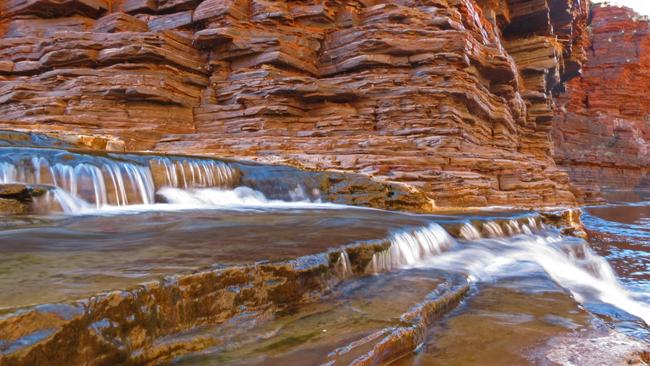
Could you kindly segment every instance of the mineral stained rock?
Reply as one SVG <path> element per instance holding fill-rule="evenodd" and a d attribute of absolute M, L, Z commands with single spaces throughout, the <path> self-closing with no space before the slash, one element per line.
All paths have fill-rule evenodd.
<path fill-rule="evenodd" d="M 379 180 L 407 184 L 423 192 L 439 206 L 478 206 L 493 205 L 546 206 L 576 203 L 566 174 L 558 169 L 551 155 L 550 133 L 553 117 L 552 92 L 578 73 L 585 56 L 587 0 L 298 0 L 0 0 L 0 121 L 0 127 L 92 136 L 123 141 L 121 148 L 212 155 L 291 163 L 313 169 L 329 169 L 359 172 Z"/>
<path fill-rule="evenodd" d="M 587 48 L 588 60 L 582 69 L 582 76 L 568 82 L 566 92 L 557 99 L 557 116 L 554 121 L 553 138 L 555 145 L 554 155 L 557 163 L 569 172 L 572 182 L 577 186 L 576 195 L 579 200 L 592 201 L 598 198 L 598 191 L 603 188 L 627 189 L 634 188 L 650 188 L 650 95 L 647 90 L 650 85 L 650 24 L 629 8 L 610 6 L 593 6 L 591 24 L 592 34 L 590 43 Z"/>

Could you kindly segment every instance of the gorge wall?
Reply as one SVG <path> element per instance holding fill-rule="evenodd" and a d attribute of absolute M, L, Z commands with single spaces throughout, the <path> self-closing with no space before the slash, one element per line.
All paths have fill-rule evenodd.
<path fill-rule="evenodd" d="M 439 206 L 477 206 L 494 205 L 545 206 L 576 203 L 565 173 L 558 169 L 552 156 L 553 91 L 578 74 L 585 57 L 587 10 L 586 0 L 208 0 L 0 0 L 0 128 L 80 135 L 95 147 L 211 155 L 290 163 L 312 169 L 330 169 L 359 172 L 379 180 L 406 184 L 427 194 Z"/>
<path fill-rule="evenodd" d="M 557 163 L 569 172 L 573 183 L 579 188 L 576 192 L 579 200 L 592 201 L 598 197 L 598 192 L 603 188 L 625 189 L 636 188 L 650 188 L 650 92 L 650 24 L 629 8 L 596 5 L 591 8 L 590 43 L 587 48 L 588 60 L 583 67 L 582 76 L 568 82 L 566 93 L 560 95 L 556 101 L 557 111 L 552 136 L 555 143 L 554 155 Z"/>

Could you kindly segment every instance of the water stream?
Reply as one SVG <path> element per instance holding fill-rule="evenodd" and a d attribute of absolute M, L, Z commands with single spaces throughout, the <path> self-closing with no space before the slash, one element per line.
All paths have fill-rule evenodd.
<path fill-rule="evenodd" d="M 218 324 L 165 340 L 193 339 L 199 350 L 178 356 L 174 362 L 190 365 L 231 364 L 348 364 L 359 349 L 367 356 L 380 337 L 397 334 L 408 312 L 417 311 L 452 288 L 471 284 L 469 297 L 438 323 L 419 333 L 416 351 L 398 362 L 407 365 L 449 364 L 455 359 L 462 364 L 535 364 L 549 361 L 566 338 L 605 334 L 630 340 L 629 354 L 650 338 L 650 257 L 648 253 L 648 206 L 642 202 L 586 208 L 585 222 L 595 242 L 562 235 L 533 212 L 479 212 L 460 215 L 418 215 L 347 206 L 323 201 L 314 181 L 283 177 L 243 163 L 196 158 L 125 154 L 94 155 L 63 149 L 0 147 L 0 183 L 23 183 L 49 187 L 45 200 L 36 202 L 36 214 L 4 219 L 0 235 L 0 308 L 7 316 L 25 306 L 66 302 L 86 298 L 105 291 L 120 290 L 161 278 L 214 269 L 279 262 L 310 256 L 332 255 L 337 282 L 315 302 L 292 308 L 291 312 L 247 320 L 233 320 L 227 325 Z M 349 248 L 372 249 L 363 268 L 358 268 L 362 254 Z M 482 345 L 465 355 L 463 345 Z M 490 333 L 497 328 L 504 334 Z M 493 349 L 503 350 L 496 357 Z"/>

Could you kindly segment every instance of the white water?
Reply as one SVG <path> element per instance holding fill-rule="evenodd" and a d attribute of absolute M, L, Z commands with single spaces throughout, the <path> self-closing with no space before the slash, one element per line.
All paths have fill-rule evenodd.
<path fill-rule="evenodd" d="M 171 205 L 180 208 L 244 208 L 248 207 L 281 208 L 350 208 L 350 206 L 312 201 L 305 199 L 297 201 L 270 200 L 262 193 L 247 187 L 240 186 L 231 190 L 211 189 L 198 189 L 186 190 L 174 188 L 163 188 L 158 193 Z"/>
<path fill-rule="evenodd" d="M 475 240 L 436 255 L 423 256 L 402 267 L 431 267 L 453 272 L 461 272 L 469 276 L 472 282 L 489 282 L 496 281 L 500 278 L 520 275 L 524 276 L 534 272 L 543 271 L 557 284 L 571 293 L 576 301 L 585 304 L 600 302 L 611 305 L 639 318 L 650 325 L 650 306 L 636 299 L 634 294 L 625 289 L 618 281 L 613 270 L 606 260 L 592 252 L 587 243 L 579 239 L 562 237 L 558 235 L 536 235 L 525 234 L 507 238 L 495 238 Z M 486 226 L 494 229 L 494 224 Z"/>
<path fill-rule="evenodd" d="M 465 223 L 461 228 L 460 232 L 460 236 L 464 239 L 469 240 L 476 240 L 481 238 L 480 232 L 477 230 L 475 226 L 470 223 Z"/>
<path fill-rule="evenodd" d="M 361 208 L 338 204 L 307 201 L 292 201 L 270 200 L 262 193 L 247 187 L 240 187 L 230 190 L 224 190 L 215 188 L 193 189 L 188 190 L 167 187 L 162 189 L 157 193 L 168 203 L 161 203 L 142 205 L 114 206 L 108 205 L 98 208 L 89 203 L 71 196 L 62 190 L 55 190 L 53 194 L 55 200 L 67 214 L 86 215 L 108 215 L 159 211 L 206 210 L 229 210 L 248 211 L 292 209 L 363 209 Z"/>
<path fill-rule="evenodd" d="M 233 188 L 239 182 L 239 172 L 228 164 L 220 161 L 186 158 L 177 158 L 173 159 L 164 157 L 152 158 L 132 156 L 125 156 L 117 158 L 79 154 L 56 150 L 44 150 L 40 153 L 28 150 L 10 150 L 0 156 L 0 183 L 18 183 L 55 186 L 56 189 L 49 199 L 58 202 L 64 212 L 75 212 L 92 208 L 99 209 L 104 207 L 154 204 L 156 190 L 165 187 L 182 188 L 187 189 L 213 187 L 223 189 Z"/>
<path fill-rule="evenodd" d="M 192 188 L 211 187 L 228 188 L 232 188 L 238 183 L 239 177 L 238 171 L 225 163 L 209 160 L 202 160 L 186 159 L 174 161 L 165 157 L 161 157 L 151 160 L 152 169 L 159 169 L 164 170 L 164 182 L 160 182 L 160 186 L 167 187 L 174 187 L 187 189 Z"/>
<path fill-rule="evenodd" d="M 531 227 L 543 227 L 531 218 L 527 225 L 520 225 L 514 220 L 505 223 L 508 231 L 517 232 L 513 237 L 496 237 L 505 234 L 498 222 L 491 221 L 483 223 L 483 228 L 491 238 L 482 238 L 474 226 L 468 223 L 461 228 L 460 235 L 466 240 L 460 245 L 439 225 L 433 224 L 418 229 L 405 231 L 394 234 L 390 237 L 390 249 L 374 254 L 366 271 L 370 273 L 378 273 L 398 268 L 436 268 L 452 272 L 459 272 L 467 275 L 472 282 L 493 282 L 505 277 L 518 276 L 525 276 L 542 271 L 561 287 L 570 292 L 576 301 L 585 304 L 601 302 L 611 305 L 643 320 L 646 324 L 650 325 L 650 306 L 636 298 L 641 296 L 633 294 L 620 284 L 613 270 L 606 260 L 593 252 L 584 240 L 547 233 L 532 234 Z"/>
<path fill-rule="evenodd" d="M 34 151 L 29 150 L 12 150 L 0 156 L 0 183 L 18 183 L 54 186 L 45 198 L 38 201 L 35 211 L 39 212 L 62 211 L 67 214 L 109 214 L 122 212 L 163 211 L 191 209 L 298 208 L 335 208 L 343 206 L 310 201 L 300 184 L 286 194 L 292 201 L 269 200 L 262 193 L 246 187 L 238 187 L 241 172 L 227 163 L 213 160 L 186 158 L 148 157 L 124 155 L 118 158 L 78 154 L 71 152 L 55 150 Z M 156 203 L 156 194 L 160 195 L 166 203 Z"/>
<path fill-rule="evenodd" d="M 368 269 L 369 273 L 378 273 L 387 271 L 395 268 L 417 264 L 423 259 L 440 254 L 452 247 L 455 243 L 454 239 L 438 224 L 432 223 L 425 227 L 407 231 L 399 232 L 391 235 L 389 239 L 391 244 L 389 248 L 382 252 L 374 254 Z"/>
<path fill-rule="evenodd" d="M 339 258 L 337 264 L 338 270 L 342 278 L 348 278 L 353 276 L 354 274 L 352 269 L 352 265 L 347 252 L 345 248 L 341 248 L 341 250 L 339 253 Z"/>
<path fill-rule="evenodd" d="M 130 163 L 120 162 L 114 162 L 107 159 L 97 159 L 97 164 L 85 162 L 67 162 L 63 161 L 51 162 L 42 157 L 33 157 L 29 164 L 23 162 L 0 162 L 0 183 L 21 183 L 43 185 L 51 185 L 62 190 L 74 198 L 82 200 L 96 207 L 101 207 L 107 205 L 150 204 L 154 203 L 154 195 L 155 191 L 153 177 L 148 167 Z"/>

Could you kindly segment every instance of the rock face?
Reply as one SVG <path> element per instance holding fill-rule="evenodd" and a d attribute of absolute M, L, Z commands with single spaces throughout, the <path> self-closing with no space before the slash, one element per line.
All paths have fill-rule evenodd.
<path fill-rule="evenodd" d="M 551 156 L 550 128 L 553 117 L 552 91 L 577 74 L 584 57 L 587 0 L 391 0 L 316 0 L 294 1 L 254 0 L 1 0 L 0 5 L 0 121 L 0 127 L 99 136 L 104 140 L 123 140 L 126 149 L 203 154 L 286 162 L 314 169 L 332 169 L 359 172 L 381 180 L 407 184 L 421 190 L 441 206 L 477 206 L 505 204 L 539 206 L 575 203 L 566 174 L 558 170 Z"/>
<path fill-rule="evenodd" d="M 592 32 L 591 42 L 588 48 L 588 62 L 584 65 L 581 77 L 571 80 L 567 85 L 567 91 L 558 98 L 557 105 L 558 112 L 554 122 L 553 136 L 556 162 L 568 171 L 574 184 L 578 187 L 577 195 L 580 200 L 589 201 L 596 199 L 601 188 L 627 189 L 632 188 L 650 188 L 650 95 L 648 91 L 650 84 L 650 27 L 647 19 L 642 19 L 629 8 L 602 6 L 594 6 L 592 10 L 591 28 Z"/>

